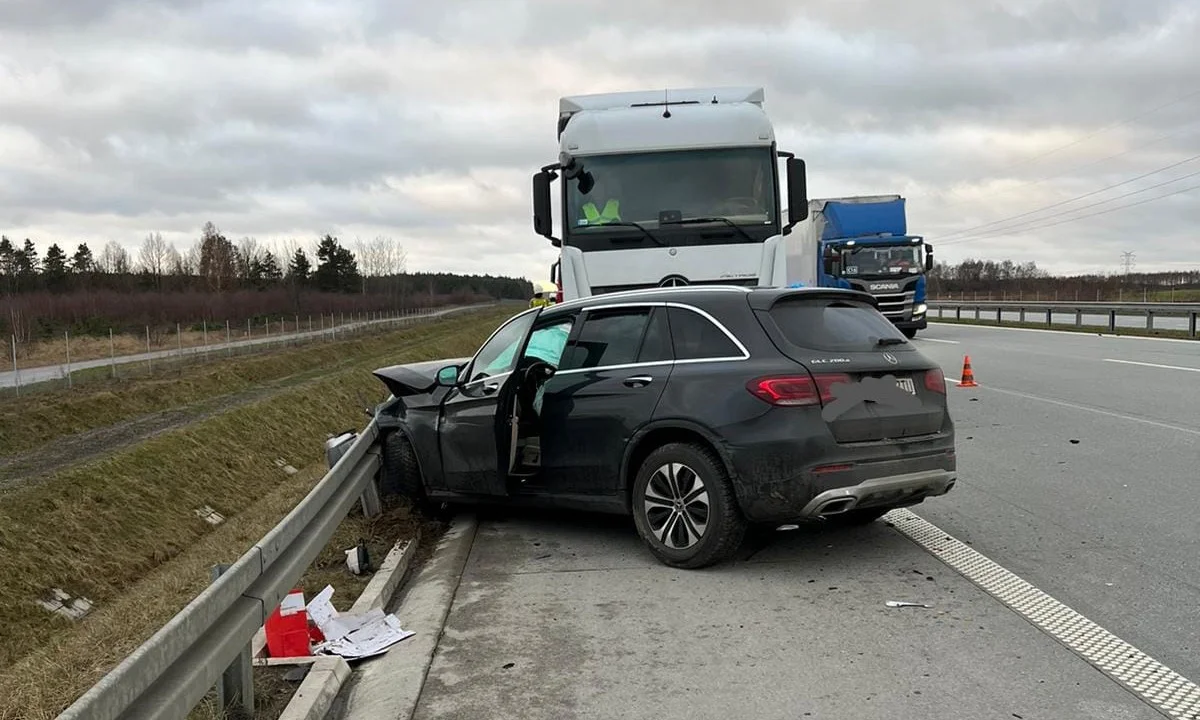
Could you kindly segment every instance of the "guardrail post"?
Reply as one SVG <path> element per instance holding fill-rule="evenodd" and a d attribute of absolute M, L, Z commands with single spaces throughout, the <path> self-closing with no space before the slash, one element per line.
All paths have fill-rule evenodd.
<path fill-rule="evenodd" d="M 1146 310 L 1146 327 L 1147 331 L 1153 331 L 1153 321 L 1154 315 L 1152 310 Z"/>
<path fill-rule="evenodd" d="M 960 306 L 956 306 L 955 309 L 956 314 L 956 318 L 957 320 L 961 320 L 961 313 L 962 307 Z"/>
<path fill-rule="evenodd" d="M 975 309 L 975 320 L 978 321 L 980 320 L 980 308 L 979 306 L 975 306 L 974 311 Z"/>
<path fill-rule="evenodd" d="M 1075 312 L 1076 317 L 1075 322 L 1076 327 L 1082 327 L 1082 319 L 1083 315 L 1082 310 L 1077 308 Z"/>
<path fill-rule="evenodd" d="M 1117 316 L 1117 312 L 1115 309 L 1111 309 L 1108 314 L 1109 314 L 1108 326 L 1109 332 L 1116 333 L 1117 326 L 1116 321 Z"/>
<path fill-rule="evenodd" d="M 1001 305 L 996 308 L 996 324 L 1002 324 L 1002 311 L 1003 309 Z"/>
<path fill-rule="evenodd" d="M 1024 307 L 1019 308 L 1019 321 L 1022 323 L 1026 322 L 1026 312 Z"/>
<path fill-rule="evenodd" d="M 1194 311 L 1189 314 L 1189 337 L 1197 337 L 1197 325 L 1198 313 Z"/>
<path fill-rule="evenodd" d="M 253 677 L 252 646 L 248 643 L 238 656 L 223 672 L 216 686 L 217 701 L 221 710 L 227 712 L 232 711 L 252 719 L 255 712 Z M 218 564 L 211 567 L 211 578 L 214 583 L 231 566 L 227 564 Z"/>
<path fill-rule="evenodd" d="M 1046 323 L 1047 327 L 1052 326 L 1053 322 L 1053 310 L 1049 308 L 1046 311 Z"/>

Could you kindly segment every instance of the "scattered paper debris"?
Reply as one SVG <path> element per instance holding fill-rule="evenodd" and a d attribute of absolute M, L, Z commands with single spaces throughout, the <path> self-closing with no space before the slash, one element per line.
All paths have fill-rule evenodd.
<path fill-rule="evenodd" d="M 384 653 L 394 645 L 414 635 L 413 631 L 404 631 L 396 617 L 377 608 L 360 615 L 340 615 L 330 601 L 335 589 L 327 585 L 307 606 L 308 615 L 324 635 L 325 641 L 314 648 L 314 654 L 333 654 L 348 659 L 358 659 L 370 657 Z"/>
<path fill-rule="evenodd" d="M 225 518 L 210 506 L 205 505 L 200 508 L 194 510 L 194 513 L 200 518 L 211 525 L 218 525 L 224 522 Z"/>
<path fill-rule="evenodd" d="M 931 608 L 929 604 L 903 601 L 886 601 L 886 606 L 890 608 L 914 607 L 927 608 Z"/>
<path fill-rule="evenodd" d="M 293 475 L 297 473 L 298 469 L 288 463 L 283 459 L 275 459 L 276 466 L 282 469 L 287 475 Z"/>
<path fill-rule="evenodd" d="M 80 620 L 90 612 L 93 606 L 90 600 L 84 597 L 73 598 L 70 594 L 59 588 L 53 588 L 45 597 L 39 598 L 36 602 L 45 609 L 73 620 Z"/>
<path fill-rule="evenodd" d="M 361 539 L 356 546 L 345 550 L 346 562 L 348 568 L 353 575 L 360 575 L 372 571 L 367 544 Z"/>

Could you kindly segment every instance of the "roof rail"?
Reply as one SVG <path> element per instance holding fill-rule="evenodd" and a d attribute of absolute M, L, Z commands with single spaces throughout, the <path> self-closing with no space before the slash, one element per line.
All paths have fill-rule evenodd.
<path fill-rule="evenodd" d="M 696 285 L 665 287 L 654 287 L 640 288 L 609 293 L 596 294 L 570 300 L 555 304 L 554 307 L 558 307 L 582 303 L 599 298 L 621 298 L 666 292 L 693 291 L 710 291 L 747 293 L 751 292 L 752 288 L 741 286 L 719 285 L 707 285 L 700 284 Z"/>

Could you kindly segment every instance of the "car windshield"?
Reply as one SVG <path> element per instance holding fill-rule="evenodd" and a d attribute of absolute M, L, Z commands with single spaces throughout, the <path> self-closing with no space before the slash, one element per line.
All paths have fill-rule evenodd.
<path fill-rule="evenodd" d="M 918 243 L 908 243 L 904 245 L 888 246 L 863 246 L 842 249 L 842 276 L 850 277 L 886 276 L 900 274 L 911 274 L 920 272 L 922 265 L 922 245 Z"/>
<path fill-rule="evenodd" d="M 613 222 L 634 222 L 651 229 L 674 220 L 719 217 L 740 225 L 770 225 L 777 221 L 773 155 L 768 147 L 757 147 L 611 155 L 579 158 L 594 183 L 587 194 L 581 193 L 578 181 L 566 182 L 568 225 L 570 233 L 600 232 Z"/>

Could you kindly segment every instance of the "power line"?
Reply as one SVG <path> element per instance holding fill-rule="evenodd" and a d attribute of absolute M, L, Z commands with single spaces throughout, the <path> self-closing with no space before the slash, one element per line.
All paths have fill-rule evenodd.
<path fill-rule="evenodd" d="M 1200 183 L 1180 189 L 1175 191 L 1136 202 L 1118 206 L 1097 212 L 1040 225 L 1027 229 L 1042 229 L 1102 215 L 1154 202 L 1195 190 L 1200 189 Z M 963 240 L 950 241 L 948 244 L 971 242 L 987 238 L 1002 236 L 1011 232 L 1006 229 L 990 235 L 983 235 Z"/>
<path fill-rule="evenodd" d="M 1113 201 L 1132 196 L 1186 179 L 1200 175 L 1200 170 L 1137 190 L 1119 195 L 1041 218 L 1024 221 L 1008 227 L 998 228 L 969 236 L 957 238 L 948 241 L 944 244 L 953 244 L 972 240 L 978 237 L 993 237 L 1010 233 L 1015 230 L 1033 229 L 1040 226 L 1045 220 L 1049 220 L 1083 210 L 1107 204 Z"/>
<path fill-rule="evenodd" d="M 943 240 L 957 236 L 968 236 L 974 234 L 976 230 L 1007 223 L 1014 220 L 1077 201 L 1130 183 L 1200 159 L 1200 153 L 1177 162 L 1099 189 L 1027 212 L 957 231 L 953 231 L 943 236 Z"/>

